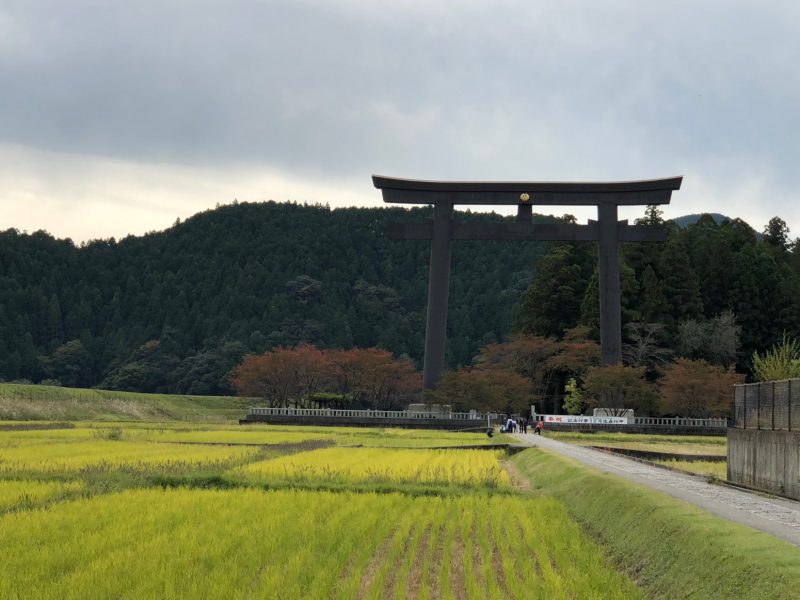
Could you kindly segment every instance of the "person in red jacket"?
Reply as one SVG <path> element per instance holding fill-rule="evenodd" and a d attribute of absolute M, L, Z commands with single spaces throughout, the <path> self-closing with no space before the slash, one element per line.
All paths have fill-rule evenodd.
<path fill-rule="evenodd" d="M 534 433 L 537 434 L 541 435 L 544 427 L 544 421 L 537 421 L 537 422 L 534 429 Z"/>

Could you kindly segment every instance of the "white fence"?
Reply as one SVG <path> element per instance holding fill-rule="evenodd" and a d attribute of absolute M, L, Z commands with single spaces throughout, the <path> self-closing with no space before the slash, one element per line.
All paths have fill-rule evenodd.
<path fill-rule="evenodd" d="M 256 416 L 318 417 L 335 417 L 397 419 L 434 419 L 479 420 L 485 420 L 485 415 L 475 412 L 455 412 L 433 413 L 401 411 L 363 410 L 329 409 L 271 408 L 263 408 L 251 407 L 248 415 Z"/>
<path fill-rule="evenodd" d="M 624 417 L 598 417 L 578 415 L 536 415 L 535 420 L 544 421 L 549 423 L 578 424 L 600 424 L 648 426 L 694 427 L 727 428 L 727 420 L 723 418 L 712 418 L 706 419 L 671 417 L 635 417 L 631 419 Z"/>
<path fill-rule="evenodd" d="M 431 413 L 408 411 L 357 410 L 335 409 L 269 408 L 251 407 L 248 415 L 255 416 L 315 417 L 383 419 L 449 419 L 470 421 L 498 422 L 500 415 L 494 414 L 488 415 L 491 419 L 487 421 L 487 415 L 475 412 L 453 412 Z M 725 428 L 728 421 L 724 418 L 704 419 L 673 417 L 637 417 L 630 419 L 623 417 L 599 417 L 576 415 L 536 415 L 534 420 L 542 420 L 553 423 L 633 425 L 656 426 Z"/>
<path fill-rule="evenodd" d="M 707 418 L 707 419 L 674 417 L 667 418 L 663 417 L 635 417 L 635 425 L 660 425 L 665 426 L 696 427 L 725 428 L 729 425 L 726 418 Z"/>

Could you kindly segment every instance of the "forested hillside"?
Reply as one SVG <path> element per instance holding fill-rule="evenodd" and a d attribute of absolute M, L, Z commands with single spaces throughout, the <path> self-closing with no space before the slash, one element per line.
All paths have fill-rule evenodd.
<path fill-rule="evenodd" d="M 759 234 L 739 219 L 716 220 L 713 215 L 704 215 L 683 229 L 673 222 L 666 223 L 668 233 L 666 243 L 624 243 L 620 252 L 623 341 L 621 365 L 600 367 L 597 247 L 586 243 L 555 243 L 538 263 L 534 280 L 523 297 L 515 329 L 519 333 L 508 341 L 483 347 L 469 367 L 446 374 L 435 393 L 440 402 L 450 402 L 463 409 L 475 407 L 502 412 L 522 411 L 533 402 L 543 411 L 579 413 L 595 407 L 616 410 L 634 409 L 636 414 L 693 417 L 731 417 L 731 387 L 748 376 L 761 380 L 797 377 L 800 364 L 800 240 L 790 241 L 787 224 L 775 216 Z M 650 206 L 641 222 L 652 225 L 663 223 L 659 209 Z"/>
<path fill-rule="evenodd" d="M 422 356 L 429 242 L 389 242 L 383 233 L 391 220 L 422 220 L 430 217 L 428 209 L 343 209 L 270 202 L 233 204 L 206 211 L 161 232 L 119 240 L 94 241 L 77 248 L 70 240 L 58 240 L 43 231 L 27 235 L 12 229 L 0 233 L 0 380 L 53 380 L 71 386 L 201 394 L 231 393 L 226 376 L 245 354 L 306 342 L 322 348 L 381 347 L 419 362 Z M 536 261 L 545 248 L 543 244 L 461 242 L 454 244 L 450 310 L 448 361 L 452 368 L 469 362 L 480 346 L 508 335 L 519 299 L 530 284 Z M 464 213 L 461 219 L 498 220 L 500 216 Z"/>
<path fill-rule="evenodd" d="M 665 244 L 624 244 L 621 253 L 621 280 L 623 323 L 630 323 L 625 332 L 628 343 L 670 350 L 675 355 L 702 359 L 726 366 L 737 363 L 740 372 L 747 372 L 754 351 L 763 351 L 781 340 L 785 333 L 793 338 L 800 336 L 800 240 L 791 241 L 786 223 L 778 217 L 772 218 L 761 234 L 739 219 L 720 219 L 720 215 L 702 215 L 683 229 L 674 222 L 667 223 L 669 234 Z M 592 244 L 555 244 L 540 263 L 536 278 L 525 295 L 517 326 L 523 333 L 559 337 L 578 324 L 596 328 L 598 320 L 597 255 Z M 659 210 L 651 206 L 642 222 L 652 224 L 663 223 Z"/>
<path fill-rule="evenodd" d="M 12 229 L 0 233 L 0 379 L 139 391 L 202 394 L 231 394 L 228 375 L 244 356 L 303 342 L 322 348 L 380 347 L 420 364 L 423 352 L 429 242 L 391 242 L 383 235 L 390 221 L 428 219 L 429 208 L 331 209 L 327 207 L 268 202 L 234 204 L 203 212 L 165 231 L 75 246 L 70 240 L 58 240 L 44 232 L 24 234 Z M 760 235 L 743 221 L 703 216 L 683 229 L 672 223 L 666 244 L 624 244 L 622 252 L 623 320 L 639 329 L 626 329 L 626 341 L 644 351 L 667 349 L 677 356 L 700 358 L 746 371 L 753 350 L 765 350 L 786 332 L 795 337 L 800 331 L 800 245 L 789 240 L 787 225 L 776 216 Z M 458 242 L 453 245 L 448 351 L 449 368 L 469 365 L 482 346 L 507 339 L 515 322 L 518 332 L 560 338 L 575 325 L 597 325 L 597 251 L 592 243 Z M 500 215 L 459 213 L 464 220 L 500 220 Z M 660 214 L 651 207 L 644 222 L 660 222 Z"/>

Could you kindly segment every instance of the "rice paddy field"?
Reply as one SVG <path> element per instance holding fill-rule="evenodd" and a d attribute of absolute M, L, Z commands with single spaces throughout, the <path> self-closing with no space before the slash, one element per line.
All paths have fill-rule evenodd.
<path fill-rule="evenodd" d="M 213 425 L 206 423 L 102 422 L 93 421 L 50 423 L 21 421 L 0 423 L 0 599 L 108 598 L 455 599 L 607 599 L 686 597 L 673 591 L 693 588 L 682 580 L 682 552 L 655 559 L 613 547 L 594 528 L 611 514 L 585 512 L 594 502 L 583 492 L 593 486 L 607 494 L 608 484 L 545 452 L 532 449 L 510 457 L 503 445 L 509 439 L 485 434 L 351 428 Z M 654 548 L 659 534 L 646 529 L 649 517 L 626 526 L 622 541 L 645 539 Z M 744 557 L 728 560 L 728 551 L 721 551 L 720 581 L 735 580 L 725 567 L 741 571 Z M 800 580 L 766 569 L 771 581 L 790 582 Z M 645 503 L 636 510 L 656 516 L 664 507 Z M 785 597 L 765 594 L 763 586 L 740 597 Z M 651 572 L 660 565 L 667 575 L 656 577 Z M 683 535 L 695 529 L 676 527 Z M 752 543 L 746 536 L 736 544 Z"/>
<path fill-rule="evenodd" d="M 611 433 L 603 432 L 591 433 L 547 432 L 548 437 L 570 443 L 589 446 L 598 446 L 677 454 L 698 455 L 710 455 L 727 456 L 727 439 L 723 436 L 660 435 Z"/>
<path fill-rule="evenodd" d="M 676 470 L 721 480 L 727 479 L 727 466 L 726 462 L 708 461 L 693 461 L 670 459 L 653 461 L 657 464 Z"/>
<path fill-rule="evenodd" d="M 468 449 L 464 450 L 372 448 L 355 448 L 332 447 L 251 463 L 236 470 L 240 473 L 255 480 L 277 478 L 349 482 L 373 481 L 378 482 L 410 482 L 476 485 L 490 487 L 509 486 L 508 473 L 501 467 L 500 460 L 506 452 Z"/>
<path fill-rule="evenodd" d="M 492 441 L 483 434 L 419 431 L 281 427 L 244 427 L 197 424 L 75 422 L 44 429 L 34 422 L 18 422 L 0 432 L 0 598 L 444 598 L 643 598 L 634 581 L 617 568 L 556 500 L 512 485 L 504 449 L 475 449 Z"/>
<path fill-rule="evenodd" d="M 507 497 L 411 497 L 400 494 L 339 494 L 292 491 L 142 490 L 71 502 L 52 512 L 29 511 L 2 522 L 4 541 L 0 553 L 0 596 L 43 598 L 133 597 L 138 598 L 434 598 L 637 598 L 641 594 L 633 583 L 603 562 L 599 548 L 583 536 L 556 500 Z M 31 566 L 31 552 L 44 547 Z"/>
<path fill-rule="evenodd" d="M 587 446 L 632 450 L 665 454 L 663 457 L 650 457 L 653 463 L 666 468 L 724 481 L 727 477 L 727 461 L 697 460 L 698 456 L 719 457 L 727 457 L 727 438 L 720 436 L 692 436 L 607 433 L 601 432 L 595 433 L 549 432 L 547 436 L 569 443 Z"/>

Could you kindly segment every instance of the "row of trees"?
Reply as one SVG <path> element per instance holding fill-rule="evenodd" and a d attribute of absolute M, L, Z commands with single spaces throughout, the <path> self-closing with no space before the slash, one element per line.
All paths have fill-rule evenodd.
<path fill-rule="evenodd" d="M 451 405 L 456 410 L 476 409 L 493 412 L 526 412 L 532 402 L 545 412 L 581 413 L 593 406 L 619 411 L 632 407 L 639 415 L 673 415 L 705 418 L 730 416 L 731 386 L 744 379 L 730 368 L 711 364 L 704 360 L 681 357 L 654 367 L 623 365 L 600 367 L 600 351 L 598 343 L 586 337 L 587 329 L 572 329 L 564 340 L 538 336 L 517 336 L 508 342 L 491 344 L 483 347 L 471 366 L 447 373 L 435 391 L 430 392 L 426 400 Z M 410 360 L 394 358 L 388 351 L 379 349 L 323 350 L 310 345 L 300 345 L 293 348 L 280 348 L 258 355 L 247 355 L 234 371 L 230 382 L 240 395 L 261 397 L 272 406 L 401 409 L 420 398 L 421 377 Z"/>
<path fill-rule="evenodd" d="M 324 406 L 335 408 L 366 408 L 388 410 L 404 409 L 409 402 L 419 397 L 422 381 L 421 376 L 409 359 L 396 359 L 390 352 L 376 348 L 343 350 L 337 349 L 319 349 L 311 345 L 300 345 L 294 348 L 280 348 L 258 355 L 247 355 L 233 373 L 231 382 L 240 395 L 262 397 L 273 407 L 297 406 L 301 407 Z"/>
<path fill-rule="evenodd" d="M 579 414 L 592 407 L 602 407 L 620 411 L 632 407 L 639 415 L 671 415 L 697 417 L 724 417 L 730 414 L 733 384 L 744 380 L 729 367 L 712 364 L 702 359 L 680 357 L 673 361 L 635 365 L 626 364 L 601 368 L 599 343 L 587 338 L 587 328 L 577 328 L 569 331 L 562 340 L 550 337 L 520 335 L 507 342 L 485 346 L 470 367 L 446 374 L 433 396 L 437 401 L 454 404 L 456 409 L 478 408 L 485 411 L 506 412 L 527 412 L 531 403 L 536 404 L 539 412 L 564 412 Z M 636 347 L 629 343 L 625 348 L 634 356 Z"/>

